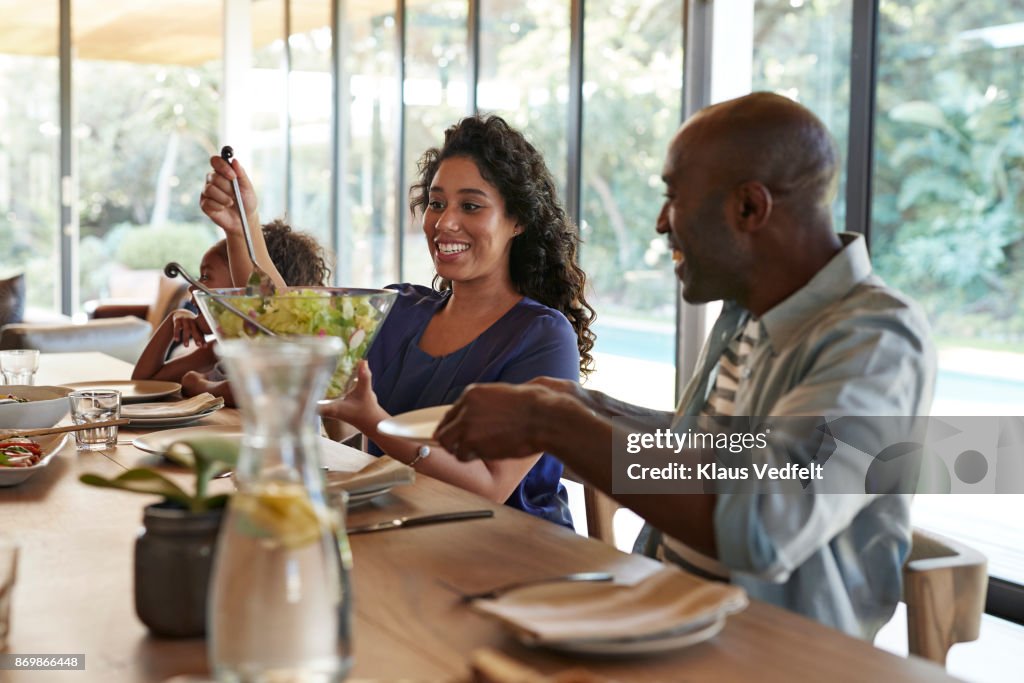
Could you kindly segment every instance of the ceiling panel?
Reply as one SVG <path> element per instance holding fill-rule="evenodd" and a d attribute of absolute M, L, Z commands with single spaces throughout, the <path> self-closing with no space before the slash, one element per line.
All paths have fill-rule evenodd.
<path fill-rule="evenodd" d="M 190 65 L 196 65 L 221 58 L 223 10 L 219 0 L 72 0 L 72 30 L 76 57 L 83 59 Z M 0 0 L 0 54 L 56 56 L 58 48 L 58 3 L 54 0 Z M 282 0 L 254 0 L 252 16 L 254 47 L 259 48 L 277 38 L 282 32 Z M 325 25 L 330 18 L 330 0 L 292 0 L 292 33 L 301 33 Z M 378 14 L 393 14 L 394 3 L 390 0 L 347 0 L 349 15 L 357 19 Z M 420 4 L 426 0 L 412 0 L 411 4 Z"/>

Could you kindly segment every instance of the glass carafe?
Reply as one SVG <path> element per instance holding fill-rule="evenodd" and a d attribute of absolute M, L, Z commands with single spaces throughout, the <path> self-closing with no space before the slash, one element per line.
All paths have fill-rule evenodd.
<path fill-rule="evenodd" d="M 221 341 L 219 351 L 241 410 L 244 435 L 235 474 L 237 491 L 233 496 L 219 537 L 208 603 L 210 665 L 218 680 L 254 682 L 300 681 L 331 682 L 344 680 L 350 666 L 350 602 L 346 538 L 340 511 L 326 505 L 320 468 L 317 399 L 322 398 L 341 349 L 340 339 L 328 337 L 285 340 L 269 338 Z"/>

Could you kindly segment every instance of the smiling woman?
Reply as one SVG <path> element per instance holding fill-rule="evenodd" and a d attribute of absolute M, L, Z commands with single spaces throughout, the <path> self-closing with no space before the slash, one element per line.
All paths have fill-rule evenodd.
<path fill-rule="evenodd" d="M 560 462 L 546 453 L 518 462 L 460 463 L 453 455 L 435 447 L 430 458 L 417 457 L 417 445 L 380 433 L 376 424 L 394 414 L 455 402 L 467 385 L 482 382 L 522 383 L 543 375 L 575 380 L 589 371 L 594 334 L 589 329 L 593 313 L 584 296 L 585 275 L 576 262 L 578 234 L 558 200 L 553 179 L 537 149 L 499 117 L 469 117 L 446 131 L 444 146 L 426 151 L 419 164 L 419 176 L 410 191 L 412 213 L 421 217 L 429 255 L 436 271 L 433 288 L 405 284 L 396 286 L 400 296 L 368 356 L 355 391 L 325 407 L 324 414 L 348 421 L 371 439 L 373 453 L 386 453 L 432 476 L 560 524 L 571 526 Z"/>

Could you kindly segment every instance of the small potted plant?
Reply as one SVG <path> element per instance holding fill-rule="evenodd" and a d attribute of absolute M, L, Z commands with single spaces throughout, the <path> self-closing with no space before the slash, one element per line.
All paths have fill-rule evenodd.
<path fill-rule="evenodd" d="M 237 445 L 215 438 L 175 443 L 167 453 L 171 459 L 192 469 L 195 475 L 195 489 L 191 494 L 159 472 L 146 468 L 131 469 L 112 479 L 93 474 L 83 474 L 79 480 L 89 485 L 163 496 L 163 501 L 145 507 L 142 530 L 136 541 L 134 579 L 136 613 L 154 635 L 173 637 L 197 637 L 205 635 L 207 591 L 219 529 L 229 494 L 208 495 L 207 490 L 212 479 L 233 467 L 237 457 Z"/>

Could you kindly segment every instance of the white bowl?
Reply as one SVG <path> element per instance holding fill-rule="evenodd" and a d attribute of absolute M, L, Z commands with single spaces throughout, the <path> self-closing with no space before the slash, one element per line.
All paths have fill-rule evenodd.
<path fill-rule="evenodd" d="M 29 400 L 24 403 L 0 403 L 0 429 L 31 429 L 52 427 L 70 412 L 70 407 L 67 396 L 72 390 L 66 387 L 50 386 L 0 385 L 0 397 L 11 395 Z"/>

